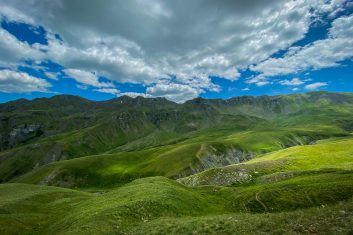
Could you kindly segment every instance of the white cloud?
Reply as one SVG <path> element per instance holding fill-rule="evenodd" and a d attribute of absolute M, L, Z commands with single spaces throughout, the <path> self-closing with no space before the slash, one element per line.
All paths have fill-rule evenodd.
<path fill-rule="evenodd" d="M 154 97 L 164 97 L 170 100 L 181 103 L 199 96 L 199 94 L 203 91 L 200 89 L 191 87 L 187 85 L 172 83 L 166 82 L 162 82 L 147 88 L 147 89 L 146 93 Z"/>
<path fill-rule="evenodd" d="M 46 57 L 57 62 L 66 67 L 74 67 L 83 71 L 88 71 L 93 68 L 99 74 L 107 77 L 112 80 L 117 80 L 121 82 L 127 82 L 149 84 L 157 81 L 160 77 L 167 76 L 161 72 L 157 70 L 145 62 L 142 58 L 142 53 L 137 45 L 117 37 L 107 37 L 103 39 L 97 38 L 90 38 L 91 43 L 89 47 L 80 49 L 80 48 L 73 47 L 64 42 L 59 41 L 56 39 L 50 39 L 48 42 Z"/>
<path fill-rule="evenodd" d="M 221 88 L 217 85 L 213 84 L 211 80 L 207 74 L 201 74 L 183 73 L 178 73 L 176 76 L 176 82 L 185 85 L 189 86 L 189 87 L 201 90 L 209 90 L 215 92 L 219 92 Z M 168 79 L 164 79 L 160 81 L 168 81 Z"/>
<path fill-rule="evenodd" d="M 54 72 L 44 72 L 44 74 L 45 74 L 47 78 L 54 80 L 58 80 L 58 77 L 60 73 Z"/>
<path fill-rule="evenodd" d="M 120 92 L 118 96 L 124 96 L 124 95 L 134 98 L 139 96 L 147 98 L 151 98 L 153 96 L 145 93 L 131 92 L 122 92 L 121 94 Z"/>
<path fill-rule="evenodd" d="M 244 91 L 249 91 L 251 89 L 247 88 L 244 88 L 240 90 Z"/>
<path fill-rule="evenodd" d="M 298 86 L 303 84 L 308 80 L 302 80 L 299 78 L 294 78 L 291 80 L 283 80 L 279 81 L 279 84 L 287 86 Z"/>
<path fill-rule="evenodd" d="M 0 66 L 10 68 L 8 67 L 17 68 L 18 64 L 25 60 L 30 59 L 39 59 L 42 53 L 38 50 L 39 46 L 37 43 L 32 46 L 24 42 L 19 41 L 19 40 L 7 31 L 1 28 L 0 29 Z"/>
<path fill-rule="evenodd" d="M 4 4 L 0 1 L 1 5 L 0 12 L 0 20 L 7 20 L 19 22 L 34 23 L 33 18 L 23 13 L 19 10 L 15 8 Z"/>
<path fill-rule="evenodd" d="M 255 66 L 251 67 L 254 71 L 260 72 L 262 76 L 270 77 L 271 76 L 291 74 L 309 70 L 316 70 L 329 67 L 339 66 L 340 62 L 353 57 L 353 15 L 342 17 L 337 19 L 333 22 L 327 39 L 318 40 L 308 45 L 301 47 L 290 48 L 288 53 L 281 58 L 270 58 Z"/>
<path fill-rule="evenodd" d="M 342 10 L 344 0 L 325 1 L 319 0 L 267 0 L 240 1 L 226 0 L 222 1 L 202 0 L 195 0 L 189 3 L 174 1 L 151 0 L 123 1 L 107 0 L 100 2 L 93 1 L 39 0 L 26 1 L 18 0 L 0 0 L 1 7 L 0 16 L 11 20 L 41 25 L 48 31 L 48 46 L 40 45 L 30 45 L 20 42 L 6 32 L 0 32 L 0 65 L 12 67 L 26 59 L 51 60 L 65 67 L 75 69 L 73 78 L 83 84 L 104 88 L 110 87 L 109 83 L 100 82 L 97 75 L 121 82 L 138 83 L 157 91 L 168 90 L 165 96 L 183 102 L 185 91 L 192 99 L 204 91 L 220 92 L 220 87 L 214 84 L 209 77 L 215 76 L 234 81 L 240 77 L 239 71 L 246 69 L 249 65 L 260 64 L 251 68 L 265 75 L 264 77 L 254 77 L 246 82 L 261 86 L 271 83 L 264 78 L 273 74 L 292 73 L 300 69 L 305 69 L 306 59 L 299 65 L 295 64 L 296 58 L 307 48 L 292 48 L 286 56 L 286 62 L 268 59 L 275 52 L 285 49 L 305 36 L 311 23 L 319 19 L 320 14 Z M 327 62 L 325 58 L 321 61 L 309 62 L 309 66 L 316 68 Z M 338 36 L 332 35 L 332 39 L 343 39 L 343 32 Z M 180 89 L 181 95 L 171 94 L 174 89 Z M 53 33 L 58 33 L 64 41 L 56 39 Z M 342 47 L 342 43 L 346 43 L 346 39 L 336 43 Z M 170 84 L 170 90 L 166 89 L 164 84 Z M 97 71 L 94 75 L 86 71 Z M 308 52 L 301 57 L 313 54 Z M 343 54 L 336 57 L 346 58 Z M 290 57 L 295 58 L 291 62 Z"/>
<path fill-rule="evenodd" d="M 324 87 L 328 85 L 328 83 L 324 82 L 317 82 L 315 83 L 309 84 L 305 86 L 305 89 L 310 90 L 315 90 L 319 88 Z"/>
<path fill-rule="evenodd" d="M 98 92 L 105 93 L 116 95 L 119 95 L 120 93 L 121 92 L 117 89 L 113 88 L 98 88 L 100 89 L 95 89 L 93 90 Z"/>
<path fill-rule="evenodd" d="M 52 85 L 46 81 L 46 80 L 34 77 L 26 73 L 8 70 L 0 70 L 0 90 L 1 92 L 10 93 L 19 93 L 36 92 L 34 91 L 43 92 L 48 92 L 48 88 Z"/>
<path fill-rule="evenodd" d="M 268 81 L 268 78 L 267 77 L 260 75 L 256 75 L 258 76 L 253 76 L 246 80 L 245 83 L 250 84 L 255 84 L 260 87 L 263 86 L 267 85 L 271 83 L 272 82 Z"/>
<path fill-rule="evenodd" d="M 99 77 L 95 74 L 94 73 L 81 70 L 77 69 L 67 69 L 63 70 L 65 73 L 67 75 L 71 78 L 82 84 L 97 87 L 114 87 L 114 85 L 112 83 L 108 82 L 101 82 L 99 81 Z"/>

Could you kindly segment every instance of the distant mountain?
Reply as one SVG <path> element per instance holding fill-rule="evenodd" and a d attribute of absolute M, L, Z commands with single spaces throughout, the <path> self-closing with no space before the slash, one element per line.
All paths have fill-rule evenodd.
<path fill-rule="evenodd" d="M 211 167 L 226 165 L 250 158 L 257 154 L 280 148 L 307 143 L 330 136 L 345 135 L 353 131 L 353 94 L 349 93 L 314 92 L 298 95 L 263 96 L 255 97 L 248 96 L 231 98 L 226 100 L 197 98 L 180 105 L 162 98 L 133 98 L 125 96 L 105 101 L 91 101 L 75 96 L 65 95 L 29 100 L 22 99 L 5 103 L 0 105 L 0 148 L 4 151 L 0 152 L 0 179 L 5 182 L 48 163 L 92 155 L 119 153 L 129 151 L 147 151 L 146 160 L 153 155 L 148 153 L 149 149 L 168 149 L 172 146 L 179 146 L 181 151 L 175 154 L 191 154 L 177 169 L 169 171 L 150 170 L 149 167 L 162 161 L 163 151 L 156 158 L 160 158 L 150 165 L 146 162 L 146 175 L 160 174 L 175 177 L 185 176 Z M 245 143 L 262 135 L 269 140 L 267 144 Z M 242 141 L 233 141 L 231 137 L 240 132 L 247 132 Z M 219 156 L 228 156 L 226 160 L 219 159 Z"/>
<path fill-rule="evenodd" d="M 125 96 L 105 101 L 92 101 L 74 96 L 57 96 L 32 100 L 21 99 L 0 105 L 0 234 L 7 234 L 189 234 L 292 234 L 351 234 L 353 223 L 353 157 L 353 93 L 312 92 L 307 94 L 251 97 L 235 97 L 227 100 L 198 98 L 179 104 L 160 98 L 133 98 Z"/>

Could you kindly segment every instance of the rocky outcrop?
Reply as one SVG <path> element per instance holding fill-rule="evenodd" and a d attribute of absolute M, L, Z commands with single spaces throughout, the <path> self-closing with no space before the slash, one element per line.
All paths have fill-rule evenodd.
<path fill-rule="evenodd" d="M 223 169 L 215 169 L 204 173 L 192 175 L 188 177 L 182 178 L 177 180 L 178 182 L 191 187 L 203 185 L 219 185 L 226 186 L 242 184 L 251 182 L 254 178 L 246 169 L 236 169 L 231 171 Z"/>
<path fill-rule="evenodd" d="M 219 151 L 211 146 L 210 147 L 211 149 L 207 151 L 201 156 L 200 160 L 200 165 L 203 169 L 207 169 L 213 167 L 225 166 L 227 165 L 239 163 L 245 161 L 247 161 L 253 158 L 254 154 L 252 153 L 237 149 L 233 147 L 227 150 L 223 153 L 219 153 Z"/>
<path fill-rule="evenodd" d="M 49 164 L 50 163 L 61 160 L 67 160 L 69 157 L 69 155 L 63 151 L 63 149 L 64 147 L 59 144 L 55 144 L 54 146 L 50 148 L 48 152 L 45 154 L 41 163 L 41 165 Z"/>
<path fill-rule="evenodd" d="M 41 135 L 43 133 L 41 129 L 41 125 L 35 124 L 28 124 L 30 125 L 24 124 L 12 129 L 8 136 L 8 147 L 12 148 L 13 147 L 17 146 L 19 144 L 27 141 L 28 140 Z"/>
<path fill-rule="evenodd" d="M 252 159 L 256 154 L 251 152 L 241 150 L 234 147 L 227 148 L 226 150 L 221 151 L 211 145 L 204 144 L 200 149 L 197 157 L 198 157 L 199 161 L 184 171 L 175 178 L 180 178 L 195 174 L 203 171 L 208 169 L 225 166 L 240 163 Z"/>

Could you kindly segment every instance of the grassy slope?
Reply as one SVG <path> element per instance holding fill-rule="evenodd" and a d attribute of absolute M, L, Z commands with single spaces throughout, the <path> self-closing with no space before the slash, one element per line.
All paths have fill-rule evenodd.
<path fill-rule="evenodd" d="M 0 184 L 0 208 L 3 233 L 13 233 L 26 231 L 30 233 L 85 234 L 89 232 L 93 234 L 143 234 L 190 234 L 194 233 L 225 234 L 233 234 L 235 230 L 240 234 L 278 233 L 276 234 L 290 233 L 346 234 L 352 232 L 353 196 L 353 137 L 347 137 L 320 141 L 314 145 L 298 146 L 263 155 L 246 163 L 203 172 L 197 177 L 207 177 L 208 184 L 218 184 L 211 177 L 217 176 L 218 180 L 230 173 L 245 169 L 242 173 L 254 175 L 249 181 L 229 187 L 213 185 L 194 187 L 186 187 L 172 180 L 162 177 L 143 178 L 117 188 L 97 189 L 100 193 L 88 193 L 51 187 L 20 184 Z"/>
<path fill-rule="evenodd" d="M 231 165 L 223 168 L 216 168 L 182 179 L 181 182 L 190 185 L 201 185 L 206 184 L 227 185 L 260 181 L 275 181 L 279 179 L 290 177 L 306 171 L 319 171 L 323 169 L 344 170 L 353 170 L 353 164 L 353 137 L 349 137 L 323 141 L 314 145 L 298 146 L 293 147 L 266 154 L 242 164 Z M 241 174 L 249 176 L 242 181 Z"/>
<path fill-rule="evenodd" d="M 214 215 L 196 217 L 172 218 L 162 218 L 146 223 L 144 223 L 137 227 L 132 229 L 132 234 L 224 234 L 351 234 L 353 222 L 353 200 L 333 206 L 329 206 L 321 208 L 314 208 L 289 212 L 260 214 L 240 213 L 236 214 Z"/>
<path fill-rule="evenodd" d="M 92 196 L 86 193 L 67 189 L 44 186 L 39 186 L 23 184 L 0 184 L 0 234 L 33 234 L 41 231 L 49 226 L 59 219 L 69 214 L 73 210 L 76 205 Z"/>
<path fill-rule="evenodd" d="M 211 148 L 213 153 L 221 156 L 229 150 L 233 148 L 238 149 L 246 153 L 248 152 L 256 154 L 280 149 L 286 146 L 301 144 L 326 136 L 342 135 L 345 133 L 338 128 L 322 126 L 313 126 L 310 128 L 288 128 L 276 130 L 240 131 L 236 129 L 228 129 L 206 130 L 179 142 L 137 151 L 121 152 L 83 157 L 65 161 L 56 162 L 37 169 L 17 178 L 12 182 L 37 183 L 42 183 L 59 186 L 70 187 L 107 187 L 113 185 L 117 185 L 128 182 L 138 178 L 149 176 L 156 176 L 160 175 L 173 178 L 178 178 L 184 175 L 189 175 L 196 171 L 202 170 L 199 166 L 204 161 L 203 158 Z"/>
<path fill-rule="evenodd" d="M 169 174 L 161 174 L 167 176 L 186 175 L 200 170 L 198 165 L 199 160 L 195 155 L 203 145 L 214 147 L 221 154 L 232 148 L 248 152 L 263 153 L 290 146 L 305 144 L 312 141 L 332 136 L 343 135 L 353 130 L 353 99 L 351 94 L 329 93 L 311 93 L 300 95 L 265 97 L 243 97 L 231 99 L 226 101 L 197 99 L 180 105 L 161 99 L 147 99 L 139 98 L 133 99 L 125 97 L 105 102 L 96 102 L 84 100 L 74 97 L 59 96 L 48 99 L 40 99 L 12 104 L 0 105 L 2 120 L 7 120 L 1 125 L 10 129 L 20 123 L 42 123 L 46 137 L 31 140 L 26 144 L 0 153 L 0 182 L 6 182 L 39 167 L 52 162 L 92 155 L 107 153 L 119 153 L 127 151 L 141 151 L 153 147 L 160 147 L 173 144 L 177 149 L 184 143 L 186 144 L 180 156 L 190 155 L 190 160 L 186 161 Z M 200 146 L 191 149 L 187 146 L 193 143 Z M 21 117 L 21 113 L 25 114 L 25 118 Z M 261 118 L 252 117 L 248 115 L 254 115 Z M 41 115 L 34 115 L 37 111 Z M 61 134 L 52 135 L 57 132 Z"/>
<path fill-rule="evenodd" d="M 353 210 L 353 173 L 349 171 L 344 173 L 323 173 L 320 177 L 302 176 L 280 182 L 250 188 L 246 186 L 240 187 L 226 187 L 212 186 L 193 188 L 188 188 L 172 180 L 161 177 L 144 178 L 103 193 L 85 193 L 53 187 L 18 184 L 3 184 L 0 188 L 1 234 L 27 233 L 62 234 L 140 234 L 144 233 L 153 234 L 190 234 L 195 232 L 217 234 L 234 234 L 234 230 L 242 234 L 253 234 L 275 232 L 280 233 L 314 231 L 319 233 L 344 234 L 351 231 Z M 272 213 L 251 213 L 249 212 L 267 212 Z"/>
<path fill-rule="evenodd" d="M 25 175 L 16 178 L 13 182 L 40 183 L 76 187 L 92 193 L 53 187 L 22 184 L 0 184 L 0 234 L 54 234 L 113 234 L 190 234 L 194 233 L 223 234 L 261 234 L 308 233 L 331 234 L 352 234 L 353 220 L 353 137 L 344 137 L 322 140 L 313 145 L 291 147 L 334 136 L 347 136 L 353 129 L 352 105 L 331 105 L 329 100 L 320 94 L 314 105 L 296 105 L 292 99 L 304 99 L 306 95 L 285 97 L 284 105 L 276 106 L 277 97 L 269 97 L 270 112 L 261 105 L 252 110 L 252 104 L 246 104 L 240 107 L 212 105 L 218 110 L 225 113 L 222 117 L 206 119 L 193 114 L 169 128 L 168 124 L 174 121 L 164 123 L 165 128 L 139 135 L 139 130 L 130 125 L 132 136 L 135 132 L 140 137 L 127 139 L 120 145 L 108 138 L 113 133 L 121 133 L 110 127 L 109 123 L 103 124 L 49 138 L 55 143 L 66 144 L 73 154 L 89 154 L 91 149 L 103 154 L 52 163 L 36 169 Z M 185 170 L 192 174 L 191 167 L 201 162 L 210 149 L 221 156 L 231 148 L 257 153 L 258 157 L 248 162 L 210 170 L 179 180 L 184 184 L 196 187 L 187 187 L 170 179 L 162 177 L 145 178 L 133 181 L 137 178 L 156 175 L 175 177 Z M 44 141 L 32 143 L 42 145 L 36 150 L 34 145 L 22 146 L 1 154 L 0 158 L 11 156 L 23 147 L 23 152 L 19 152 L 15 160 L 0 165 L 0 173 L 16 168 L 16 164 L 27 165 L 26 161 L 38 160 L 53 148 Z M 255 116 L 268 117 L 268 121 L 256 120 L 235 116 L 234 111 L 246 113 L 252 111 Z M 223 124 L 211 129 L 212 122 Z M 99 147 L 106 142 L 108 147 Z M 209 107 L 201 105 L 200 110 Z M 33 147 L 33 152 L 27 152 Z"/>

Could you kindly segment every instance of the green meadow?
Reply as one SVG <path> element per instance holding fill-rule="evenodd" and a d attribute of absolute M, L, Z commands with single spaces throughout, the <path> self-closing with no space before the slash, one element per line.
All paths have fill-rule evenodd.
<path fill-rule="evenodd" d="M 123 97 L 109 101 L 96 102 L 74 97 L 57 96 L 52 98 L 1 104 L 1 133 L 10 133 L 12 128 L 24 124 L 37 124 L 41 126 L 41 133 L 11 147 L 2 142 L 0 156 L 0 234 L 267 234 L 352 234 L 353 228 L 353 95 L 349 93 L 314 92 L 300 95 L 265 97 L 243 97 L 226 100 L 195 99 L 182 104 L 176 104 L 163 99 L 152 99 Z"/>

